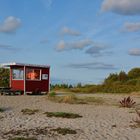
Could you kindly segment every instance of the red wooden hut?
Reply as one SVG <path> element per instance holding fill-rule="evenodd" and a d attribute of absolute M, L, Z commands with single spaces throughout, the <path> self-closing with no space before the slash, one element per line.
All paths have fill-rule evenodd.
<path fill-rule="evenodd" d="M 29 64 L 19 63 L 13 62 L 15 63 L 9 63 L 1 64 L 6 67 L 10 67 L 10 85 L 11 89 L 16 90 L 20 90 L 24 91 L 24 94 L 28 93 L 39 92 L 45 93 L 49 92 L 50 88 L 50 66 L 46 65 L 41 65 Z"/>

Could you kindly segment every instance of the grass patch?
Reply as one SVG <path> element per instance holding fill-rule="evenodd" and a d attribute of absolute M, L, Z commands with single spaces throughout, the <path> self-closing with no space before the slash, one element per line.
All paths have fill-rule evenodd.
<path fill-rule="evenodd" d="M 29 138 L 19 137 L 14 137 L 16 138 L 11 138 L 8 140 L 36 140 L 38 139 L 31 137 L 33 138 Z"/>
<path fill-rule="evenodd" d="M 56 96 L 56 93 L 55 92 L 51 92 L 48 94 L 48 98 L 51 98 Z"/>
<path fill-rule="evenodd" d="M 55 129 L 51 129 L 52 131 L 56 131 L 57 133 L 62 135 L 71 134 L 77 134 L 77 132 L 76 131 L 69 128 L 61 128 L 59 127 Z"/>
<path fill-rule="evenodd" d="M 71 113 L 61 112 L 46 112 L 43 114 L 46 114 L 48 118 L 49 117 L 55 117 L 68 118 L 79 118 L 83 117 L 78 114 Z"/>
<path fill-rule="evenodd" d="M 5 110 L 2 108 L 0 108 L 0 112 L 4 112 Z"/>
<path fill-rule="evenodd" d="M 85 103 L 90 103 L 101 104 L 105 103 L 104 99 L 101 97 L 83 97 L 82 100 L 83 101 L 87 102 Z"/>
<path fill-rule="evenodd" d="M 76 95 L 72 94 L 65 96 L 56 96 L 52 98 L 47 98 L 50 100 L 54 102 L 61 103 L 76 104 L 104 104 L 105 102 L 103 98 L 99 97 L 77 97 Z"/>
<path fill-rule="evenodd" d="M 25 108 L 27 109 L 22 109 L 21 112 L 25 115 L 32 115 L 40 111 L 37 109 L 31 109 Z"/>

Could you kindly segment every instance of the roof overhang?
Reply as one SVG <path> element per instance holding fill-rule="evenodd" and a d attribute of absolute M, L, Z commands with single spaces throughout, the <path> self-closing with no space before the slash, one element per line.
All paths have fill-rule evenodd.
<path fill-rule="evenodd" d="M 16 66 L 24 66 L 35 67 L 46 68 L 50 68 L 50 66 L 48 65 L 43 65 L 33 64 L 19 63 L 13 62 L 9 62 L 11 63 L 4 63 L 0 65 L 1 67 L 5 67 Z"/>

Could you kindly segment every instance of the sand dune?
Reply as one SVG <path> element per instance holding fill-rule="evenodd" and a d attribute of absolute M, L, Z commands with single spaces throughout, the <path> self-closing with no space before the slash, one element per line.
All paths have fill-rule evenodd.
<path fill-rule="evenodd" d="M 79 105 L 81 104 L 75 105 L 74 104 L 54 103 L 49 101 L 43 96 L 0 96 L 0 107 L 6 108 L 4 113 L 0 113 L 0 140 L 7 140 L 11 137 L 20 136 L 25 136 L 29 135 L 29 137 L 35 136 L 39 140 L 140 140 L 140 128 L 133 128 L 129 126 L 134 125 L 133 119 L 137 118 L 137 115 L 133 109 L 121 108 L 117 106 L 95 105 Z M 57 111 L 77 113 L 83 116 L 82 118 L 71 119 L 63 118 L 54 118 L 56 117 L 49 118 L 43 113 L 47 111 L 53 112 Z M 76 130 L 77 134 L 73 134 L 61 135 L 55 132 L 51 132 L 50 130 L 59 127 L 66 128 L 70 128 Z M 40 111 L 33 115 L 23 115 L 21 110 L 27 108 L 34 109 L 38 109 Z M 122 95 L 116 97 L 112 96 L 105 95 L 105 98 L 114 99 L 118 100 L 122 98 Z M 40 129 L 44 130 L 44 133 L 40 134 L 39 135 L 37 131 Z M 136 101 L 140 103 L 140 98 L 135 97 Z M 15 132 L 19 130 L 18 134 Z"/>

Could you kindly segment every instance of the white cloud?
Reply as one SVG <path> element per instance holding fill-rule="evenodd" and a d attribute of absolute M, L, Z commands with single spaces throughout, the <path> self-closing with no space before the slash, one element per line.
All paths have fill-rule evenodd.
<path fill-rule="evenodd" d="M 140 13 L 140 0 L 104 0 L 102 4 L 101 10 L 104 11 L 111 11 L 118 14 L 127 15 L 139 15 Z"/>
<path fill-rule="evenodd" d="M 129 55 L 136 56 L 140 56 L 140 48 L 133 48 L 129 50 Z"/>
<path fill-rule="evenodd" d="M 140 22 L 134 23 L 132 23 L 128 22 L 124 24 L 122 31 L 129 32 L 135 32 L 140 31 Z"/>
<path fill-rule="evenodd" d="M 101 62 L 91 62 L 87 63 L 83 63 L 75 64 L 70 64 L 66 66 L 71 68 L 78 69 L 90 69 L 93 70 L 91 69 L 105 70 L 116 69 L 114 65 L 110 64 L 106 64 Z"/>
<path fill-rule="evenodd" d="M 104 54 L 105 52 L 104 51 L 107 47 L 106 46 L 102 44 L 98 44 L 94 43 L 93 45 L 94 46 L 86 50 L 86 53 L 91 55 L 94 56 L 100 56 Z"/>
<path fill-rule="evenodd" d="M 6 33 L 10 33 L 14 32 L 20 27 L 21 23 L 20 19 L 12 16 L 10 16 L 6 18 L 3 22 L 3 23 L 0 24 L 0 32 Z"/>
<path fill-rule="evenodd" d="M 57 51 L 61 51 L 70 50 L 77 49 L 81 50 L 90 45 L 94 42 L 90 41 L 92 40 L 86 39 L 85 40 L 81 40 L 73 42 L 66 42 L 63 40 L 61 40 L 58 44 L 56 48 Z"/>
<path fill-rule="evenodd" d="M 63 41 L 65 40 L 61 40 L 58 44 L 56 48 L 58 52 L 59 51 L 62 51 L 66 49 L 66 47 L 67 47 L 65 42 Z"/>
<path fill-rule="evenodd" d="M 77 31 L 71 29 L 67 27 L 63 27 L 61 31 L 61 34 L 64 35 L 68 35 L 77 36 L 81 35 L 81 33 Z"/>

